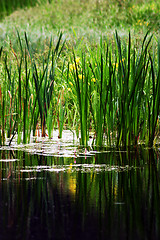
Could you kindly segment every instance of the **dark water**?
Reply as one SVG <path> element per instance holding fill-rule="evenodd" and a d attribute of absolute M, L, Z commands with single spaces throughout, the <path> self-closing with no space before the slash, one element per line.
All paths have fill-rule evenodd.
<path fill-rule="evenodd" d="M 0 240 L 29 239 L 68 239 L 107 239 L 111 240 L 124 239 L 146 240 L 151 239 L 160 239 L 160 174 L 159 153 L 152 150 L 141 150 L 143 151 L 122 152 L 114 151 L 96 154 L 87 158 L 83 157 L 77 158 L 49 157 L 38 155 L 32 155 L 28 153 L 17 151 L 0 151 Z"/>

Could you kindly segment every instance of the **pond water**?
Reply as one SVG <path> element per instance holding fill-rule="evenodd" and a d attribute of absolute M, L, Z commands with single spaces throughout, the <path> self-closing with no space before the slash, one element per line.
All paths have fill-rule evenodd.
<path fill-rule="evenodd" d="M 137 240 L 150 239 L 160 239 L 160 167 L 159 161 L 160 157 L 159 150 L 137 149 L 130 151 L 118 151 L 115 149 L 104 149 L 101 151 L 79 148 L 68 144 L 64 152 L 65 145 L 54 145 L 47 142 L 40 142 L 35 146 L 21 146 L 21 150 L 17 147 L 1 148 L 0 153 L 0 240 L 21 239 L 29 240 L 36 239 L 109 239 L 133 239 Z M 51 149 L 57 149 L 52 152 Z"/>

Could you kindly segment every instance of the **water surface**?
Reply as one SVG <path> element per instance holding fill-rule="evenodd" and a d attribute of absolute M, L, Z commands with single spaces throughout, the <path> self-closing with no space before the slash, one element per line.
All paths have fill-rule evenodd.
<path fill-rule="evenodd" d="M 4 240 L 15 239 L 86 239 L 133 239 L 137 240 L 150 239 L 160 239 L 160 188 L 159 183 L 160 174 L 159 151 L 148 150 L 146 149 L 127 151 L 108 150 L 101 152 L 97 152 L 93 149 L 89 151 L 85 149 L 77 150 L 70 156 L 52 154 L 48 155 L 43 151 L 37 154 L 29 151 L 11 150 L 0 150 L 0 239 Z"/>

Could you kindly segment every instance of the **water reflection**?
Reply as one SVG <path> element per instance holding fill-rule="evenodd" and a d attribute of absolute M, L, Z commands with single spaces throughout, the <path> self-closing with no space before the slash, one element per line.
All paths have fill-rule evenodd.
<path fill-rule="evenodd" d="M 160 188 L 159 183 L 160 174 L 159 153 L 152 150 L 140 150 L 142 151 L 122 152 L 115 151 L 100 153 L 88 158 L 83 157 L 75 159 L 71 158 L 46 157 L 39 155 L 31 155 L 25 152 L 15 151 L 0 151 L 0 178 L 0 239 L 88 239 L 156 239 L 160 239 Z M 82 166 L 87 163 L 86 167 Z"/>

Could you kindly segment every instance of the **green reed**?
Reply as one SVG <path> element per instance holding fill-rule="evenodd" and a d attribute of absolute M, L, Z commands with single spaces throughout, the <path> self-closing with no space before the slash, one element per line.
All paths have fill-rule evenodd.
<path fill-rule="evenodd" d="M 149 146 L 153 146 L 156 128 L 159 123 L 159 119 L 158 119 L 160 111 L 160 87 L 160 64 L 159 66 L 160 60 L 160 42 L 158 42 L 158 52 L 157 61 L 158 63 L 156 67 L 155 60 L 155 54 L 153 51 L 153 55 L 152 57 L 150 53 L 149 55 L 149 59 L 151 67 L 149 74 L 148 83 L 150 91 L 145 91 L 147 92 L 146 96 L 147 114 L 147 126 L 148 132 L 146 141 Z"/>
<path fill-rule="evenodd" d="M 86 67 L 86 59 L 85 54 L 82 54 L 81 58 L 76 58 L 74 51 L 73 54 L 73 62 L 72 69 L 73 85 L 75 90 L 76 96 L 76 101 L 78 106 L 80 119 L 80 124 L 81 136 L 80 140 L 81 144 L 86 146 L 89 139 L 89 107 L 88 95 L 89 87 L 88 82 L 89 76 L 89 72 L 87 68 Z"/>
<path fill-rule="evenodd" d="M 159 95 L 160 89 L 160 43 L 154 44 L 151 36 L 147 33 L 140 47 L 136 48 L 133 44 L 130 33 L 127 40 L 121 40 L 116 31 L 114 44 L 109 44 L 101 39 L 96 49 L 90 49 L 88 45 L 83 51 L 81 47 L 73 50 L 67 49 L 60 32 L 56 45 L 51 38 L 47 53 L 46 52 L 36 60 L 31 43 L 25 32 L 25 46 L 22 42 L 21 37 L 17 32 L 19 52 L 15 52 L 10 43 L 10 53 L 6 53 L 0 48 L 1 73 L 0 74 L 0 145 L 6 144 L 6 138 L 9 138 L 9 145 L 15 136 L 17 136 L 17 143 L 28 143 L 33 130 L 33 135 L 37 135 L 37 130 L 41 131 L 43 138 L 48 134 L 51 139 L 54 127 L 59 129 L 59 137 L 61 138 L 64 127 L 72 131 L 75 130 L 78 138 L 80 133 L 80 144 L 87 146 L 91 132 L 93 132 L 93 139 L 92 144 L 98 146 L 109 145 L 126 146 L 136 145 L 142 142 L 149 146 L 153 146 L 159 129 L 159 114 L 160 110 L 159 103 L 160 99 Z"/>
<path fill-rule="evenodd" d="M 129 33 L 128 48 L 125 43 L 122 50 L 120 38 L 119 39 L 117 32 L 115 37 L 116 37 L 118 52 L 119 61 L 118 66 L 118 72 L 116 78 L 117 78 L 118 86 L 117 96 L 118 100 L 118 106 L 117 110 L 118 118 L 118 127 L 117 132 L 118 136 L 117 141 L 117 145 L 124 145 L 124 146 L 132 144 L 137 144 L 137 140 L 139 136 L 142 126 L 144 123 L 144 116 L 141 108 L 143 104 L 143 91 L 145 84 L 148 68 L 147 50 L 152 37 L 152 35 L 144 47 L 147 38 L 147 34 L 145 37 L 141 48 L 136 56 L 135 50 L 134 49 L 131 56 L 131 38 Z"/>
<path fill-rule="evenodd" d="M 9 145 L 17 132 L 17 142 L 20 143 L 23 137 L 23 143 L 26 143 L 30 140 L 31 130 L 35 135 L 37 126 L 39 123 L 39 116 L 41 120 L 41 124 L 42 136 L 45 136 L 46 125 L 46 121 L 47 123 L 49 135 L 51 137 L 50 133 L 53 128 L 51 127 L 52 123 L 52 115 L 50 111 L 50 106 L 53 110 L 52 104 L 54 79 L 55 77 L 55 67 L 64 45 L 64 43 L 61 44 L 62 33 L 60 33 L 57 43 L 53 51 L 52 38 L 49 47 L 49 52 L 46 60 L 43 60 L 42 69 L 37 69 L 39 68 L 36 63 L 33 57 L 32 50 L 28 41 L 27 35 L 25 33 L 26 45 L 26 49 L 22 50 L 22 43 L 19 34 L 18 35 L 19 43 L 21 52 L 17 54 L 12 47 L 12 45 L 10 46 L 13 60 L 9 60 L 7 56 L 3 56 L 4 60 L 2 69 L 4 70 L 2 74 L 3 78 L 0 85 L 1 115 L 1 133 L 0 137 L 1 145 L 5 143 L 5 137 L 10 138 Z M 2 53 L 2 47 L 1 50 Z"/>
<path fill-rule="evenodd" d="M 90 80 L 90 107 L 92 115 L 95 132 L 95 144 L 99 146 L 102 146 L 105 139 L 104 139 L 106 136 L 108 144 L 111 144 L 111 131 L 113 134 L 114 118 L 114 104 L 112 104 L 113 97 L 115 94 L 114 89 L 114 85 L 113 83 L 115 70 L 112 65 L 111 58 L 111 52 L 109 51 L 109 47 L 105 45 L 103 47 L 102 39 L 101 37 L 100 47 L 97 50 L 97 54 L 90 52 L 91 59 L 89 65 L 91 69 L 92 73 L 92 77 Z"/>
<path fill-rule="evenodd" d="M 116 47 L 114 50 L 112 48 L 101 41 L 95 52 L 91 51 L 89 53 L 89 60 L 79 68 L 74 53 L 74 65 L 72 76 L 74 80 L 73 87 L 76 93 L 79 112 L 82 144 L 86 145 L 88 140 L 87 139 L 91 122 L 94 127 L 95 137 L 95 144 L 98 146 L 102 146 L 106 140 L 109 145 L 116 143 L 117 146 L 124 146 L 137 145 L 140 140 L 145 141 L 147 145 L 152 146 L 155 134 L 159 113 L 159 66 L 156 61 L 155 57 L 151 57 L 149 45 L 151 45 L 152 36 L 146 35 L 143 40 L 141 48 L 137 50 L 131 46 L 131 36 L 129 32 L 128 43 L 126 41 L 122 43 L 116 31 L 115 35 Z M 158 64 L 159 62 L 159 44 L 158 46 Z M 82 57 L 80 61 L 84 61 Z M 144 95 L 146 91 L 148 95 Z"/>
<path fill-rule="evenodd" d="M 53 92 L 55 73 L 55 68 L 56 62 L 58 59 L 63 48 L 64 44 L 64 41 L 61 47 L 60 45 L 62 37 L 62 33 L 60 33 L 59 36 L 56 47 L 55 48 L 53 52 L 52 45 L 52 40 L 51 38 L 47 59 L 43 61 L 43 66 L 42 70 L 38 71 L 38 68 L 35 62 L 31 58 L 32 64 L 33 78 L 34 80 L 36 97 L 35 104 L 35 108 L 38 101 L 39 114 L 38 113 L 37 117 L 40 113 L 41 123 L 42 136 L 45 137 L 46 122 L 47 123 L 48 121 L 49 127 L 50 130 L 50 120 L 47 121 L 48 113 L 50 108 Z M 26 35 L 26 40 L 28 51 L 30 52 L 30 56 L 32 55 L 29 46 L 27 37 Z M 49 115 L 49 119 L 51 119 L 50 113 Z"/>

